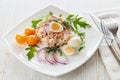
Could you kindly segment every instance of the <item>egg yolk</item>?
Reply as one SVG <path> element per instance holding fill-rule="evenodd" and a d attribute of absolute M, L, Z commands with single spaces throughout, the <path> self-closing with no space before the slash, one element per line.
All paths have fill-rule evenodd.
<path fill-rule="evenodd" d="M 66 47 L 65 50 L 67 53 L 71 53 L 75 51 L 74 50 L 72 47 Z"/>
<path fill-rule="evenodd" d="M 57 23 L 53 22 L 52 25 L 52 29 L 55 30 L 59 30 L 60 29 L 60 25 Z"/>

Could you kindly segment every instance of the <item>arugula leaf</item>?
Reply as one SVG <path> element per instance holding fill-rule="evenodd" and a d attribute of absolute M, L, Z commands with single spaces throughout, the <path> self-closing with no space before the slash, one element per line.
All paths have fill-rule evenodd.
<path fill-rule="evenodd" d="M 74 16 L 75 15 L 71 14 L 67 16 L 66 20 L 68 21 L 72 21 Z"/>
<path fill-rule="evenodd" d="M 32 20 L 32 26 L 35 30 L 36 29 L 36 25 L 41 21 L 43 20 L 41 19 L 37 19 L 39 20 Z"/>
<path fill-rule="evenodd" d="M 50 13 L 45 17 L 48 18 L 54 14 L 52 12 L 48 12 Z"/>
<path fill-rule="evenodd" d="M 79 31 L 75 31 L 75 32 L 79 37 L 80 35 L 80 39 L 83 41 L 85 38 L 85 33 Z"/>
<path fill-rule="evenodd" d="M 30 60 L 34 57 L 34 53 L 38 51 L 36 49 L 38 46 L 37 45 L 35 46 L 30 46 L 24 50 L 29 50 L 27 54 L 26 54 L 28 58 L 28 60 Z"/>
<path fill-rule="evenodd" d="M 89 28 L 91 26 L 85 21 L 79 21 L 78 24 L 79 25 L 83 27 L 84 28 Z"/>
<path fill-rule="evenodd" d="M 89 28 L 91 26 L 85 21 L 81 19 L 84 17 L 78 17 L 78 15 L 74 16 L 76 15 L 71 14 L 67 16 L 65 20 L 71 24 L 72 26 L 73 24 L 73 26 L 77 31 L 78 27 L 78 26 L 82 28 Z"/>
<path fill-rule="evenodd" d="M 82 44 L 80 44 L 79 52 L 80 51 L 85 47 L 84 43 L 83 42 Z"/>

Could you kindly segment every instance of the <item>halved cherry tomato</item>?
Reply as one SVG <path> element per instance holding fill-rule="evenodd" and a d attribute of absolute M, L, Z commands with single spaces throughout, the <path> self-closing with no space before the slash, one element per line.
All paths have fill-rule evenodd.
<path fill-rule="evenodd" d="M 33 35 L 36 33 L 35 29 L 31 28 L 32 27 L 27 27 L 24 32 L 24 33 L 26 36 Z"/>
<path fill-rule="evenodd" d="M 36 45 L 38 41 L 38 37 L 34 35 L 31 35 L 27 37 L 27 41 L 28 45 L 32 46 Z"/>
<path fill-rule="evenodd" d="M 23 34 L 16 34 L 16 42 L 20 44 L 24 44 L 26 41 L 26 36 Z"/>

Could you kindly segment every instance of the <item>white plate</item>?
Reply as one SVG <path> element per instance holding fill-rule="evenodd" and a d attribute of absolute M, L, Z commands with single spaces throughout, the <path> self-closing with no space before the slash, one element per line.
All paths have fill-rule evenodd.
<path fill-rule="evenodd" d="M 30 61 L 27 60 L 25 54 L 24 46 L 23 46 L 16 44 L 15 39 L 15 34 L 18 33 L 23 32 L 24 28 L 29 26 L 31 25 L 31 21 L 34 19 L 36 19 L 40 17 L 40 16 L 44 16 L 50 12 L 52 12 L 56 15 L 58 15 L 62 13 L 64 17 L 65 16 L 69 14 L 68 13 L 60 9 L 53 6 L 47 6 L 49 7 L 45 8 L 42 10 L 38 12 L 26 19 L 22 22 L 19 24 L 13 29 L 5 36 L 5 40 L 8 46 L 12 52 L 13 55 L 18 58 L 21 62 L 35 70 L 42 73 L 52 76 L 59 76 L 67 73 L 79 67 L 84 63 L 90 59 L 91 57 L 95 52 L 101 41 L 103 36 L 99 32 L 92 28 L 85 30 L 86 36 L 86 45 L 85 49 L 81 52 L 77 54 L 72 56 L 70 59 L 68 64 L 66 65 L 56 65 L 56 66 L 40 63 L 35 59 L 35 58 Z"/>

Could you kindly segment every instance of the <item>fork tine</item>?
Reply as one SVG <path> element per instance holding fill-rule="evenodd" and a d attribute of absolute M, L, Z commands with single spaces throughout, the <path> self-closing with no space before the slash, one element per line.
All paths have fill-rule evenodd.
<path fill-rule="evenodd" d="M 102 29 L 103 27 L 103 31 L 105 35 L 109 35 L 108 31 L 106 27 L 106 22 L 107 21 L 103 20 L 102 19 L 103 25 Z"/>
<path fill-rule="evenodd" d="M 102 25 L 101 29 L 104 35 L 106 43 L 108 44 L 106 45 L 110 45 L 113 40 L 109 37 L 109 33 L 107 27 L 106 29 L 105 21 L 103 20 L 101 20 L 101 27 Z M 107 39 L 106 40 L 106 38 L 107 38 Z M 107 40 L 108 39 L 110 40 Z"/>
<path fill-rule="evenodd" d="M 118 26 L 117 28 L 118 25 L 115 20 L 110 17 L 108 18 L 109 22 L 110 23 L 111 23 L 110 27 L 113 28 L 114 26 L 117 30 Z M 114 24 L 113 25 L 113 23 L 114 23 Z"/>
<path fill-rule="evenodd" d="M 110 25 L 108 25 L 112 28 L 115 27 L 115 21 L 111 18 L 109 16 L 108 20 Z"/>

